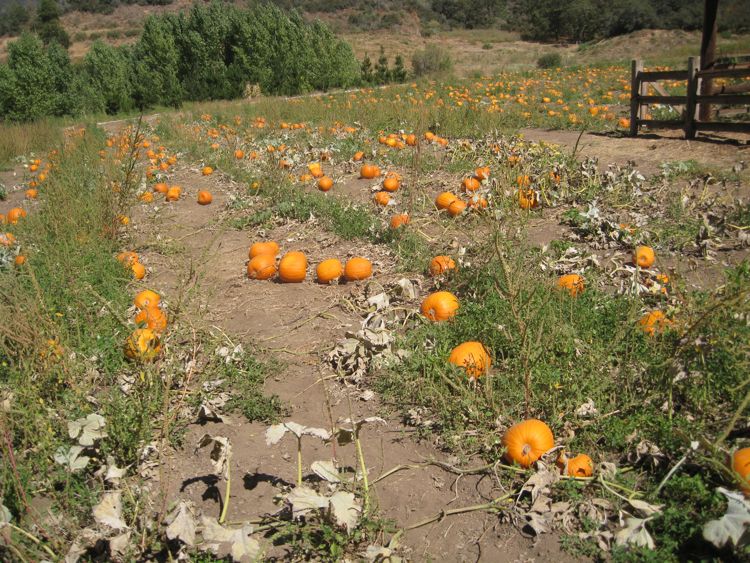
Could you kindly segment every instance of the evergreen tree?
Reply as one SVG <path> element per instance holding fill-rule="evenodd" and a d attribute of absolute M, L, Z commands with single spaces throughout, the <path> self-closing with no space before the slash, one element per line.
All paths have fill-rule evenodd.
<path fill-rule="evenodd" d="M 394 66 L 391 73 L 393 83 L 402 83 L 406 80 L 407 76 L 407 72 L 404 65 L 404 61 L 402 56 L 399 54 L 395 57 Z"/>
<path fill-rule="evenodd" d="M 36 15 L 35 29 L 46 46 L 53 41 L 57 42 L 62 46 L 66 48 L 70 45 L 70 38 L 60 22 L 60 10 L 56 0 L 41 0 Z"/>
<path fill-rule="evenodd" d="M 388 60 L 385 54 L 384 48 L 381 44 L 380 49 L 380 55 L 378 59 L 377 63 L 375 67 L 375 81 L 379 84 L 385 84 L 389 82 L 390 77 L 390 73 L 388 64 Z"/>
<path fill-rule="evenodd" d="M 368 54 L 366 53 L 361 63 L 360 68 L 361 79 L 364 84 L 369 85 L 373 83 L 374 79 L 373 69 L 371 61 Z"/>
<path fill-rule="evenodd" d="M 14 35 L 19 33 L 29 20 L 29 13 L 26 7 L 18 1 L 15 1 L 0 11 L 0 35 Z"/>

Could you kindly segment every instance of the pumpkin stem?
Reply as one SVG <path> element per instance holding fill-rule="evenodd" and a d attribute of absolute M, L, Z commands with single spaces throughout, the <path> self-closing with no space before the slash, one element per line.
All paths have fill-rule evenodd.
<path fill-rule="evenodd" d="M 528 444 L 524 444 L 522 451 L 522 455 L 525 457 L 529 455 L 532 449 L 532 447 Z"/>

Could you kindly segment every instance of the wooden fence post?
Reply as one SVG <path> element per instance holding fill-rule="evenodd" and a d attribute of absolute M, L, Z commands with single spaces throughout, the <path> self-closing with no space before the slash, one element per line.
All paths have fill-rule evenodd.
<path fill-rule="evenodd" d="M 631 67 L 631 96 L 630 119 L 630 136 L 637 136 L 639 127 L 640 111 L 640 101 L 641 89 L 640 74 L 643 69 L 643 63 L 639 60 L 632 60 Z"/>
<path fill-rule="evenodd" d="M 698 93 L 698 88 L 697 71 L 699 67 L 699 62 L 696 57 L 690 57 L 688 60 L 687 99 L 685 111 L 685 117 L 684 128 L 686 139 L 694 139 L 696 135 L 696 128 L 695 124 L 697 108 L 696 100 Z"/>

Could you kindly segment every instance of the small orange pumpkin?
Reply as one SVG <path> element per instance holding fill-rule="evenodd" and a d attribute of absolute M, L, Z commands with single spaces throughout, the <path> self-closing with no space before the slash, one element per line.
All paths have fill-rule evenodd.
<path fill-rule="evenodd" d="M 464 191 L 468 193 L 473 192 L 477 190 L 482 186 L 479 180 L 473 177 L 468 177 L 463 180 L 462 184 Z"/>
<path fill-rule="evenodd" d="M 372 263 L 368 259 L 361 257 L 355 257 L 347 260 L 344 270 L 344 276 L 347 281 L 357 281 L 369 278 L 372 274 Z"/>
<path fill-rule="evenodd" d="M 519 189 L 517 194 L 519 205 L 522 209 L 535 209 L 538 205 L 538 198 L 536 192 L 532 189 Z"/>
<path fill-rule="evenodd" d="M 457 200 L 457 196 L 450 192 L 443 192 L 438 195 L 435 201 L 436 207 L 441 210 L 447 210 L 453 202 Z"/>
<path fill-rule="evenodd" d="M 212 194 L 208 191 L 202 190 L 204 191 L 199 191 L 197 198 L 197 202 L 201 205 L 208 205 L 212 203 Z"/>
<path fill-rule="evenodd" d="M 741 484 L 741 488 L 744 494 L 748 498 L 750 498 L 750 447 L 746 447 L 736 451 L 732 457 L 732 468 L 739 478 Z"/>
<path fill-rule="evenodd" d="M 25 190 L 25 197 L 28 199 L 36 199 L 38 196 L 38 190 L 33 188 L 32 188 Z"/>
<path fill-rule="evenodd" d="M 566 471 L 567 476 L 576 477 L 590 477 L 593 475 L 594 465 L 592 460 L 587 454 L 580 454 L 571 458 L 562 452 L 558 458 L 556 463 L 561 471 Z"/>
<path fill-rule="evenodd" d="M 469 378 L 475 380 L 488 372 L 491 366 L 491 357 L 482 343 L 475 341 L 469 341 L 456 346 L 451 353 L 448 361 L 456 366 L 464 368 Z"/>
<path fill-rule="evenodd" d="M 275 255 L 273 254 L 259 254 L 251 259 L 248 263 L 247 268 L 247 274 L 250 279 L 264 280 L 269 279 L 274 276 L 276 272 Z"/>
<path fill-rule="evenodd" d="M 522 467 L 527 468 L 537 461 L 542 455 L 554 447 L 554 437 L 550 428 L 542 421 L 535 419 L 528 419 L 512 426 L 506 431 L 502 439 L 503 446 L 506 448 L 505 459 L 511 463 L 516 463 Z"/>
<path fill-rule="evenodd" d="M 361 167 L 360 172 L 360 177 L 364 179 L 373 179 L 381 175 L 380 168 L 373 164 L 366 164 Z"/>
<path fill-rule="evenodd" d="M 167 191 L 165 197 L 165 201 L 170 202 L 176 201 L 180 199 L 181 193 L 181 188 L 178 186 L 171 186 Z"/>
<path fill-rule="evenodd" d="M 139 310 L 143 310 L 152 307 L 157 307 L 160 302 L 160 298 L 159 294 L 151 290 L 143 290 L 137 294 L 134 300 L 134 304 Z"/>
<path fill-rule="evenodd" d="M 490 169 L 487 165 L 483 167 L 479 167 L 475 169 L 475 178 L 480 181 L 484 180 L 489 179 L 490 175 Z"/>
<path fill-rule="evenodd" d="M 329 259 L 319 263 L 316 269 L 316 273 L 317 281 L 322 284 L 327 284 L 340 278 L 343 272 L 343 267 L 341 263 L 338 259 Z"/>
<path fill-rule="evenodd" d="M 153 192 L 144 192 L 139 196 L 139 200 L 144 201 L 142 202 L 150 203 L 154 201 L 154 199 Z"/>
<path fill-rule="evenodd" d="M 130 267 L 134 277 L 136 280 L 140 280 L 144 278 L 146 274 L 146 270 L 144 266 L 139 262 L 134 262 Z"/>
<path fill-rule="evenodd" d="M 329 191 L 333 186 L 333 181 L 330 177 L 326 176 L 321 176 L 317 183 L 318 190 L 325 192 Z"/>
<path fill-rule="evenodd" d="M 395 215 L 391 218 L 390 223 L 390 228 L 395 230 L 405 225 L 409 224 L 410 218 L 408 214 L 404 213 L 405 214 L 401 214 Z"/>
<path fill-rule="evenodd" d="M 651 247 L 645 246 L 637 246 L 634 252 L 633 259 L 633 263 L 642 268 L 650 268 L 654 264 L 655 260 L 655 255 L 654 251 Z"/>
<path fill-rule="evenodd" d="M 452 202 L 448 208 L 449 214 L 453 217 L 460 215 L 465 211 L 467 205 L 463 200 L 457 199 Z"/>
<path fill-rule="evenodd" d="M 437 276 L 442 274 L 457 267 L 454 261 L 451 257 L 443 255 L 439 255 L 434 257 L 431 261 L 429 267 L 430 274 L 433 276 Z"/>
<path fill-rule="evenodd" d="M 413 134 L 408 134 L 405 139 L 406 144 L 409 146 L 416 146 L 418 141 L 417 135 Z"/>
<path fill-rule="evenodd" d="M 438 291 L 427 296 L 423 301 L 421 305 L 421 313 L 427 318 L 432 321 L 439 322 L 451 319 L 455 316 L 459 308 L 459 302 L 457 297 L 451 293 L 446 291 Z"/>
<path fill-rule="evenodd" d="M 585 288 L 585 283 L 583 278 L 577 274 L 567 274 L 560 277 L 557 282 L 557 286 L 562 289 L 566 289 L 572 297 L 574 297 L 583 292 Z"/>
<path fill-rule="evenodd" d="M 243 150 L 239 149 L 237 149 L 236 151 L 235 149 L 234 155 L 237 160 L 240 160 L 244 158 L 245 154 Z"/>
<path fill-rule="evenodd" d="M 387 192 L 395 192 L 399 189 L 400 185 L 400 180 L 395 176 L 388 176 L 383 182 L 383 189 Z"/>
<path fill-rule="evenodd" d="M 649 336 L 654 336 L 661 333 L 669 326 L 673 324 L 664 314 L 661 310 L 654 310 L 643 315 L 639 321 L 639 324 L 642 330 Z"/>
<path fill-rule="evenodd" d="M 155 359 L 161 350 L 161 346 L 159 338 L 155 331 L 147 328 L 141 328 L 135 330 L 126 340 L 124 351 L 127 358 L 142 362 L 147 362 Z"/>
<path fill-rule="evenodd" d="M 127 267 L 129 267 L 134 263 L 139 261 L 139 258 L 136 252 L 130 251 L 125 251 L 118 254 L 117 260 Z"/>
<path fill-rule="evenodd" d="M 379 205 L 386 206 L 391 200 L 391 196 L 387 192 L 383 191 L 378 191 L 374 197 L 374 201 Z"/>
<path fill-rule="evenodd" d="M 9 224 L 17 224 L 19 220 L 27 216 L 27 212 L 23 208 L 19 207 L 16 207 L 9 210 L 6 216 L 6 222 Z"/>
<path fill-rule="evenodd" d="M 14 262 L 14 266 L 19 267 L 26 263 L 26 256 L 20 254 L 15 257 Z"/>
<path fill-rule="evenodd" d="M 159 193 L 166 194 L 169 188 L 167 184 L 165 183 L 155 183 L 153 187 L 153 191 Z"/>
<path fill-rule="evenodd" d="M 358 151 L 353 155 L 353 159 L 356 163 L 357 162 L 362 160 L 364 156 L 364 152 L 362 151 Z"/>
<path fill-rule="evenodd" d="M 285 254 L 280 261 L 278 271 L 280 280 L 285 283 L 301 283 L 306 277 L 307 261 L 306 257 L 303 252 L 293 251 Z"/>
<path fill-rule="evenodd" d="M 139 311 L 135 318 L 135 323 L 141 328 L 145 327 L 152 330 L 158 334 L 164 332 L 167 326 L 167 315 L 162 309 L 157 306 L 151 306 Z"/>
<path fill-rule="evenodd" d="M 259 255 L 265 254 L 269 254 L 275 257 L 278 253 L 280 249 L 278 244 L 274 241 L 268 241 L 264 242 L 257 242 L 252 245 L 249 250 L 249 258 L 251 259 Z"/>
<path fill-rule="evenodd" d="M 8 247 L 14 244 L 16 240 L 15 236 L 9 232 L 4 233 L 0 233 L 0 246 Z"/>
<path fill-rule="evenodd" d="M 207 176 L 211 175 L 214 171 L 212 167 L 208 166 L 204 166 L 201 171 L 203 176 Z"/>

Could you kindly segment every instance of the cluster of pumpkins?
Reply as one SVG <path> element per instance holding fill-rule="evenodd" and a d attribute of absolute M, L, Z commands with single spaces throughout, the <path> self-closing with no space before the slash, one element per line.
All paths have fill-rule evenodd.
<path fill-rule="evenodd" d="M 249 260 L 247 264 L 247 274 L 250 279 L 257 280 L 269 280 L 278 274 L 278 280 L 283 283 L 301 283 L 306 279 L 308 263 L 307 258 L 303 252 L 297 251 L 286 252 L 277 263 L 277 259 L 280 249 L 275 241 L 255 242 L 249 249 Z M 345 265 L 335 258 L 325 260 L 319 263 L 316 268 L 316 282 L 323 284 L 329 284 L 343 277 L 347 281 L 357 281 L 369 278 L 372 274 L 372 262 L 364 257 L 353 257 L 346 261 Z"/>
<path fill-rule="evenodd" d="M 134 302 L 137 312 L 134 320 L 138 328 L 131 333 L 126 340 L 124 348 L 125 356 L 130 359 L 142 362 L 148 362 L 156 358 L 161 350 L 161 336 L 167 328 L 167 315 L 160 305 L 160 296 L 152 290 L 144 290 L 136 295 Z"/>
<path fill-rule="evenodd" d="M 182 188 L 177 185 L 169 186 L 163 182 L 159 182 L 154 184 L 152 192 L 147 191 L 142 193 L 139 197 L 140 200 L 149 203 L 154 202 L 154 193 L 163 194 L 166 202 L 171 202 L 178 201 L 182 194 Z M 208 191 L 202 190 L 198 192 L 197 201 L 200 205 L 208 205 L 212 203 L 213 199 L 212 194 Z"/>
<path fill-rule="evenodd" d="M 123 266 L 131 271 L 134 279 L 139 280 L 143 279 L 146 274 L 146 268 L 140 261 L 137 253 L 132 251 L 125 251 L 118 254 L 117 259 Z"/>

